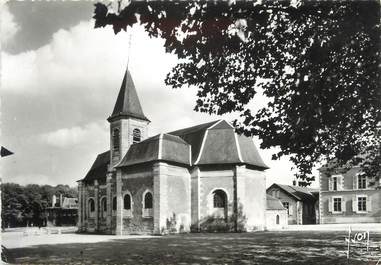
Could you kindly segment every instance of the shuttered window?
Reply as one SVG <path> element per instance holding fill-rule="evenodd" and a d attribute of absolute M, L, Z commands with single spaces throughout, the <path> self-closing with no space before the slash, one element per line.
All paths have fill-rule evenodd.
<path fill-rule="evenodd" d="M 365 175 L 358 175 L 357 177 L 358 189 L 366 189 L 367 187 L 367 176 Z"/>
<path fill-rule="evenodd" d="M 342 210 L 342 202 L 341 198 L 334 198 L 333 201 L 333 211 L 336 212 L 341 212 Z"/>
<path fill-rule="evenodd" d="M 358 197 L 357 200 L 358 211 L 361 212 L 366 212 L 367 210 L 367 198 L 365 197 Z"/>

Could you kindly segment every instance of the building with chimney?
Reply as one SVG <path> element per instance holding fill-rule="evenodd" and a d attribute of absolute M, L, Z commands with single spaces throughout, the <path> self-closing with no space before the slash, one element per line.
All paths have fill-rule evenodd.
<path fill-rule="evenodd" d="M 79 231 L 121 235 L 126 234 L 163 234 L 169 232 L 183 232 L 203 230 L 212 219 L 224 223 L 233 223 L 246 231 L 263 230 L 266 226 L 266 202 L 265 171 L 268 167 L 264 164 L 252 139 L 235 133 L 235 128 L 223 119 L 148 137 L 148 132 L 150 120 L 146 117 L 141 106 L 134 83 L 129 72 L 126 71 L 112 114 L 107 119 L 110 125 L 110 149 L 98 155 L 86 176 L 78 181 L 79 197 Z"/>

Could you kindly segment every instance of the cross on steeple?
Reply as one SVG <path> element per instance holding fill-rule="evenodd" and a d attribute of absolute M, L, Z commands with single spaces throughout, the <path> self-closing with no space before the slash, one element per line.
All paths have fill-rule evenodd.
<path fill-rule="evenodd" d="M 130 53 L 132 32 L 129 37 L 128 55 L 127 60 L 127 64 L 125 73 L 121 87 L 119 92 L 118 97 L 111 115 L 108 119 L 110 122 L 119 118 L 126 117 L 130 117 L 147 121 L 150 121 L 144 114 L 139 100 L 133 80 L 129 71 L 129 67 Z"/>

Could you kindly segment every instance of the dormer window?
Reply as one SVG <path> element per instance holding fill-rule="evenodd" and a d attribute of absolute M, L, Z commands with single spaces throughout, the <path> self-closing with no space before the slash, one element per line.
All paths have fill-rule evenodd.
<path fill-rule="evenodd" d="M 115 128 L 113 131 L 112 138 L 113 136 L 113 151 L 115 152 L 119 152 L 120 146 L 120 132 L 118 128 Z"/>
<path fill-rule="evenodd" d="M 139 143 L 141 140 L 141 131 L 138 129 L 134 129 L 133 132 L 133 143 Z"/>

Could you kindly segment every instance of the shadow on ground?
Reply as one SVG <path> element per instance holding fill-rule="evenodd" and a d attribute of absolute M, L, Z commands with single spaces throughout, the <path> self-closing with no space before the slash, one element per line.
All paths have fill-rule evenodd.
<path fill-rule="evenodd" d="M 116 239 L 108 242 L 94 243 L 43 245 L 25 248 L 11 249 L 10 254 L 17 264 L 294 264 L 298 264 L 375 265 L 381 256 L 380 249 L 368 252 L 360 248 L 353 249 L 351 260 L 347 264 L 346 255 L 345 232 L 258 232 L 256 233 L 228 233 L 171 235 L 163 237 L 139 239 Z M 371 240 L 381 242 L 381 234 L 371 234 Z"/>

